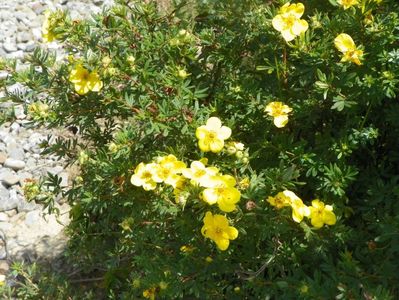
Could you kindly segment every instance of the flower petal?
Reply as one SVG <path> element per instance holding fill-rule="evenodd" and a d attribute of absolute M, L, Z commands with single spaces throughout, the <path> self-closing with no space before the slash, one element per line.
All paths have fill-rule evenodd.
<path fill-rule="evenodd" d="M 220 119 L 216 117 L 212 117 L 208 119 L 206 123 L 206 126 L 208 130 L 214 130 L 216 131 L 220 129 L 222 125 L 222 124 Z"/>
<path fill-rule="evenodd" d="M 203 191 L 203 200 L 209 204 L 212 205 L 216 203 L 218 199 L 218 197 L 217 190 L 212 188 L 208 188 Z"/>
<path fill-rule="evenodd" d="M 279 128 L 281 128 L 285 126 L 288 122 L 288 116 L 286 115 L 281 115 L 274 118 L 274 125 Z"/>
<path fill-rule="evenodd" d="M 272 22 L 273 28 L 276 30 L 281 32 L 285 26 L 285 23 L 282 16 L 281 15 L 277 15 L 273 18 Z"/>
<path fill-rule="evenodd" d="M 229 138 L 230 137 L 232 132 L 230 128 L 225 126 L 222 126 L 218 132 L 218 138 L 225 140 Z"/>
<path fill-rule="evenodd" d="M 215 242 L 217 246 L 221 251 L 226 251 L 229 246 L 229 239 L 219 239 L 215 240 Z"/>
<path fill-rule="evenodd" d="M 307 21 L 298 19 L 298 20 L 295 21 L 291 29 L 293 34 L 298 35 L 305 32 L 308 28 L 308 24 Z"/>
<path fill-rule="evenodd" d="M 224 141 L 216 138 L 211 141 L 209 145 L 210 150 L 214 153 L 217 153 L 223 150 L 224 145 Z M 200 145 L 200 148 L 202 151 L 201 147 Z M 205 152 L 204 149 L 203 151 Z"/>
<path fill-rule="evenodd" d="M 339 50 L 339 51 L 344 53 L 348 51 L 352 51 L 356 49 L 356 46 L 352 38 L 348 34 L 342 33 L 343 34 L 339 34 L 334 40 L 335 47 Z"/>

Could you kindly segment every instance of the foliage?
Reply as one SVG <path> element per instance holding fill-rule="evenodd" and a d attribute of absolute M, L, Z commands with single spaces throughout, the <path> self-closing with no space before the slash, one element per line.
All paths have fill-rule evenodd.
<path fill-rule="evenodd" d="M 210 0 L 176 1 L 173 11 L 160 13 L 153 2 L 119 0 L 114 7 L 88 20 L 71 20 L 62 12 L 52 14 L 55 28 L 47 28 L 65 48 L 68 56 L 60 62 L 44 50 L 37 49 L 29 59 L 33 67 L 21 73 L 13 72 L 3 87 L 18 81 L 27 87 L 26 95 L 7 94 L 15 101 L 26 103 L 36 98 L 50 107 L 50 117 L 33 117 L 34 122 L 52 127 L 73 125 L 79 128 L 79 136 L 46 143 L 44 152 L 58 155 L 80 165 L 81 171 L 71 189 L 62 191 L 72 206 L 69 255 L 72 263 L 85 269 L 88 274 L 101 272 L 103 295 L 109 299 L 163 298 L 234 299 L 394 299 L 398 296 L 399 206 L 398 173 L 399 121 L 399 62 L 398 47 L 399 27 L 398 4 L 394 1 L 360 0 L 344 7 L 341 1 L 309 1 L 288 10 L 283 1 L 235 0 L 217 1 Z M 233 211 L 223 210 L 202 194 L 206 184 L 188 185 L 182 198 L 176 197 L 177 184 L 162 183 L 151 173 L 160 158 L 172 155 L 187 166 L 204 158 L 221 173 L 233 177 L 234 184 L 223 186 L 239 190 L 240 200 Z M 217 141 L 205 131 L 198 133 L 210 117 L 218 117 L 231 131 L 230 138 L 216 130 Z M 204 215 L 222 214 L 223 231 L 230 231 L 227 242 L 216 237 L 209 219 L 204 226 Z M 294 194 L 287 207 L 272 206 L 270 198 L 284 191 Z M 144 164 L 150 164 L 151 185 L 132 184 L 143 171 Z M 273 19 L 278 15 L 279 23 L 273 27 Z M 302 218 L 311 218 L 311 222 L 297 222 Z M 296 23 L 301 24 L 299 32 L 294 28 Z M 321 207 L 323 215 L 314 216 Z M 47 183 L 58 185 L 56 178 Z"/>

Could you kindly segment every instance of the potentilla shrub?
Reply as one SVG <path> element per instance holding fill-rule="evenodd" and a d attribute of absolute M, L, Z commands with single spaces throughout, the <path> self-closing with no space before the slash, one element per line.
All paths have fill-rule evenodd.
<path fill-rule="evenodd" d="M 79 165 L 81 172 L 65 195 L 71 205 L 70 245 L 69 252 L 71 263 L 80 266 L 88 276 L 100 277 L 103 296 L 113 299 L 395 299 L 398 295 L 399 163 L 399 105 L 397 96 L 399 85 L 399 7 L 394 0 L 314 1 L 296 2 L 274 1 L 177 1 L 170 11 L 159 11 L 155 2 L 118 0 L 115 6 L 88 20 L 72 20 L 63 11 L 48 12 L 43 28 L 43 40 L 63 43 L 67 55 L 58 63 L 52 54 L 38 49 L 29 59 L 33 67 L 8 78 L 3 85 L 18 81 L 28 88 L 26 94 L 8 94 L 13 100 L 24 102 L 34 122 L 52 127 L 73 125 L 79 129 L 78 136 L 43 145 L 45 153 L 54 153 Z M 46 186 L 57 185 L 58 180 L 53 176 Z M 14 65 L 7 63 L 4 68 L 12 70 Z"/>

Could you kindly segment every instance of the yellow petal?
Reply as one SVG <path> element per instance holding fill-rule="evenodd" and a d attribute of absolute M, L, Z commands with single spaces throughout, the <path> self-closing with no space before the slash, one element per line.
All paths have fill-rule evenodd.
<path fill-rule="evenodd" d="M 328 224 L 329 225 L 334 225 L 336 222 L 336 218 L 335 214 L 331 211 L 325 210 L 324 213 L 323 219 L 324 223 Z"/>
<path fill-rule="evenodd" d="M 227 249 L 229 246 L 229 239 L 218 239 L 216 240 L 215 241 L 215 242 L 218 248 L 223 251 L 227 250 Z"/>
<path fill-rule="evenodd" d="M 207 135 L 208 131 L 204 125 L 199 127 L 196 130 L 196 137 L 199 139 L 204 139 Z"/>
<path fill-rule="evenodd" d="M 233 203 L 231 203 L 223 199 L 223 200 L 218 201 L 218 206 L 221 211 L 226 212 L 231 212 L 235 210 L 236 209 L 236 205 Z"/>
<path fill-rule="evenodd" d="M 281 115 L 274 118 L 274 125 L 279 128 L 281 128 L 285 126 L 288 122 L 288 116 L 286 115 Z"/>
<path fill-rule="evenodd" d="M 216 203 L 218 199 L 218 197 L 217 190 L 212 188 L 208 188 L 203 191 L 203 200 L 209 204 L 211 205 Z"/>
<path fill-rule="evenodd" d="M 216 117 L 212 117 L 208 119 L 206 123 L 206 126 L 208 130 L 214 130 L 216 131 L 220 129 L 222 124 L 220 119 Z"/>
<path fill-rule="evenodd" d="M 319 217 L 312 217 L 311 220 L 312 227 L 313 225 L 315 228 L 319 228 L 323 227 L 324 224 L 322 219 Z"/>
<path fill-rule="evenodd" d="M 335 46 L 339 51 L 344 53 L 348 51 L 352 51 L 356 49 L 356 46 L 353 40 L 348 34 L 342 33 L 337 36 L 334 41 Z"/>
<path fill-rule="evenodd" d="M 152 181 L 147 181 L 143 183 L 143 189 L 147 191 L 152 190 L 154 190 L 156 188 L 156 184 L 155 182 L 151 180 Z"/>
<path fill-rule="evenodd" d="M 224 144 L 223 140 L 217 139 L 215 139 L 211 141 L 209 145 L 210 150 L 214 153 L 217 153 L 223 150 Z M 205 151 L 201 149 L 201 150 L 205 152 Z"/>
<path fill-rule="evenodd" d="M 225 126 L 222 126 L 218 132 L 218 138 L 225 140 L 229 138 L 230 137 L 232 132 L 230 128 Z"/>
<path fill-rule="evenodd" d="M 291 201 L 292 202 L 296 201 L 300 201 L 303 204 L 301 199 L 293 192 L 288 190 L 285 190 L 282 192 L 284 196 L 288 197 Z"/>
<path fill-rule="evenodd" d="M 88 78 L 89 87 L 91 91 L 97 92 L 100 91 L 103 86 L 103 82 L 100 79 L 97 73 L 94 71 L 95 72 L 91 72 Z"/>
<path fill-rule="evenodd" d="M 82 83 L 78 82 L 80 83 L 75 83 L 74 87 L 76 92 L 80 95 L 82 95 L 86 94 L 90 91 L 89 86 L 85 83 L 87 82 Z"/>
<path fill-rule="evenodd" d="M 292 4 L 286 3 L 282 8 L 281 6 L 280 12 L 284 15 L 291 15 L 297 18 L 299 18 L 303 15 L 305 7 L 304 6 L 302 3 Z"/>
<path fill-rule="evenodd" d="M 288 42 L 294 40 L 296 36 L 295 33 L 294 35 L 290 28 L 287 29 L 285 29 L 281 31 L 281 33 L 285 41 L 286 40 Z"/>
<path fill-rule="evenodd" d="M 208 140 L 206 139 L 200 139 L 198 143 L 198 145 L 201 151 L 206 152 L 210 151 L 210 145 Z M 223 146 L 222 147 L 223 149 Z"/>
<path fill-rule="evenodd" d="M 233 240 L 237 238 L 238 236 L 238 231 L 235 227 L 229 226 L 227 230 L 228 235 L 230 240 Z"/>
<path fill-rule="evenodd" d="M 143 182 L 140 176 L 139 176 L 135 174 L 131 176 L 131 183 L 136 186 L 142 186 Z"/>
<path fill-rule="evenodd" d="M 324 209 L 324 203 L 318 199 L 316 199 L 312 201 L 312 206 L 317 209 Z"/>
<path fill-rule="evenodd" d="M 278 15 L 274 17 L 272 21 L 273 28 L 277 30 L 278 31 L 282 31 L 285 26 L 285 23 L 282 16 L 280 15 Z"/>
<path fill-rule="evenodd" d="M 296 20 L 293 25 L 292 30 L 293 34 L 298 35 L 305 32 L 308 28 L 308 24 L 307 21 L 303 20 Z"/>

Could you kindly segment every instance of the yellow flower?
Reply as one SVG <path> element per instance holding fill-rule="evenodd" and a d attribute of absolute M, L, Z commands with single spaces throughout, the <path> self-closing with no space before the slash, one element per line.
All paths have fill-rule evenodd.
<path fill-rule="evenodd" d="M 266 106 L 265 111 L 266 113 L 274 118 L 274 125 L 279 128 L 281 128 L 285 126 L 288 122 L 288 115 L 292 110 L 293 109 L 286 105 L 281 102 L 271 102 Z"/>
<path fill-rule="evenodd" d="M 202 227 L 201 232 L 204 237 L 209 238 L 214 241 L 219 249 L 223 251 L 229 247 L 230 240 L 235 240 L 238 236 L 238 231 L 235 227 L 229 226 L 228 220 L 225 216 L 216 214 L 212 216 L 212 213 L 208 211 L 205 215 L 203 222 L 204 222 L 204 226 Z"/>
<path fill-rule="evenodd" d="M 219 209 L 225 212 L 233 212 L 236 208 L 236 203 L 240 201 L 241 194 L 238 189 L 235 188 L 236 181 L 233 176 L 227 175 L 215 175 L 209 182 L 210 186 L 203 191 L 202 196 L 203 200 L 209 204 L 212 205 L 216 203 L 218 204 Z"/>
<path fill-rule="evenodd" d="M 301 3 L 294 4 L 286 3 L 280 9 L 280 13 L 273 18 L 272 23 L 273 27 L 282 34 L 283 38 L 288 42 L 293 40 L 297 36 L 303 33 L 308 29 L 308 25 L 307 21 L 300 19 L 304 12 L 304 5 Z"/>
<path fill-rule="evenodd" d="M 199 161 L 194 161 L 190 164 L 190 168 L 183 169 L 182 174 L 187 178 L 192 180 L 190 182 L 192 185 L 209 186 L 209 182 L 213 176 L 217 175 L 219 171 L 218 168 L 214 167 L 206 167 L 203 162 Z"/>
<path fill-rule="evenodd" d="M 344 10 L 345 10 L 353 6 L 358 4 L 359 3 L 358 0 L 337 0 L 337 3 L 342 6 L 343 6 Z"/>
<path fill-rule="evenodd" d="M 154 300 L 155 298 L 156 293 L 156 289 L 157 288 L 153 287 L 152 288 L 144 290 L 143 293 L 143 297 L 147 299 Z"/>
<path fill-rule="evenodd" d="M 316 228 L 321 228 L 325 224 L 330 225 L 334 225 L 336 222 L 336 217 L 334 213 L 333 212 L 333 207 L 329 205 L 325 205 L 322 201 L 316 199 L 312 201 L 312 205 L 313 206 L 309 207 L 310 211 L 311 224 Z"/>
<path fill-rule="evenodd" d="M 196 137 L 199 139 L 198 144 L 201 151 L 206 152 L 210 151 L 216 153 L 222 151 L 224 144 L 224 140 L 228 139 L 231 135 L 231 130 L 229 127 L 223 126 L 220 119 L 216 117 L 212 117 L 207 120 L 206 125 L 203 125 L 197 128 L 196 133 Z"/>
<path fill-rule="evenodd" d="M 178 161 L 174 155 L 170 154 L 170 155 L 158 158 L 157 161 L 158 164 L 156 165 L 153 176 L 153 180 L 158 183 L 162 183 L 163 182 L 176 188 L 178 180 L 182 177 L 177 174 L 181 174 L 182 170 L 186 168 L 186 164 L 184 162 Z"/>
<path fill-rule="evenodd" d="M 273 197 L 269 196 L 267 200 L 270 204 L 278 209 L 280 209 L 284 207 L 289 206 L 291 205 L 292 199 L 296 199 L 297 198 L 299 199 L 294 193 L 288 190 L 284 190 L 286 191 L 280 192 L 275 196 Z"/>
<path fill-rule="evenodd" d="M 79 64 L 70 72 L 69 81 L 75 84 L 74 85 L 75 90 L 78 94 L 83 95 L 90 91 L 99 92 L 103 86 L 103 82 L 101 81 L 99 76 L 96 71 L 90 72 Z"/>
<path fill-rule="evenodd" d="M 153 178 L 155 170 L 156 170 L 157 164 L 153 163 L 147 164 L 141 163 L 136 167 L 135 172 L 131 177 L 131 183 L 136 186 L 142 186 L 144 190 L 148 191 L 150 190 L 154 190 L 156 187 L 156 183 Z"/>
<path fill-rule="evenodd" d="M 348 34 L 342 33 L 337 36 L 334 41 L 335 46 L 338 50 L 344 54 L 344 55 L 341 60 L 341 62 L 351 61 L 352 62 L 358 65 L 362 64 L 360 60 L 361 60 L 363 56 L 363 52 L 362 50 L 358 50 L 352 38 Z"/>
<path fill-rule="evenodd" d="M 294 198 L 296 199 L 291 199 L 292 215 L 293 220 L 298 223 L 300 223 L 303 219 L 304 216 L 308 217 L 310 215 L 310 211 L 309 207 L 304 204 L 302 200 L 298 197 Z"/>

